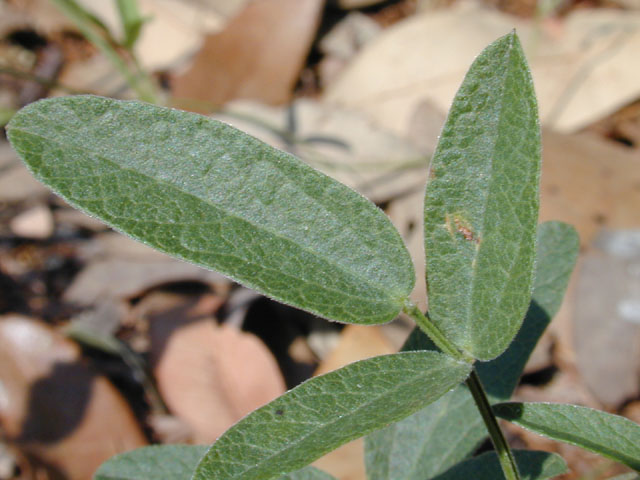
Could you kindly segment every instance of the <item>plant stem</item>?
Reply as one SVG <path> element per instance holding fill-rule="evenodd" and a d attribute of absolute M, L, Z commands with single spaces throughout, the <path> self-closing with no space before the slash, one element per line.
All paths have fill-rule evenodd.
<path fill-rule="evenodd" d="M 507 480 L 520 480 L 520 476 L 515 461 L 513 454 L 506 440 L 495 416 L 492 411 L 490 404 L 481 382 L 474 367 L 466 382 L 475 403 L 482 417 L 491 439 L 499 459 L 504 475 Z"/>
<path fill-rule="evenodd" d="M 521 480 L 514 457 L 495 416 L 492 411 L 488 398 L 474 367 L 466 383 L 485 424 L 499 459 L 506 480 Z M 423 314 L 420 309 L 408 300 L 403 309 L 427 335 L 441 351 L 458 360 L 473 363 L 474 359 L 457 349 L 444 335 L 436 325 L 431 322 L 427 315 Z"/>
<path fill-rule="evenodd" d="M 142 72 L 132 71 L 128 64 L 118 53 L 114 47 L 102 33 L 99 28 L 87 12 L 82 9 L 74 0 L 52 0 L 55 6 L 65 14 L 75 25 L 84 37 L 96 47 L 112 64 L 116 68 L 136 94 L 140 100 L 150 103 L 157 103 L 157 98 L 154 85 L 150 78 Z"/>
<path fill-rule="evenodd" d="M 403 311 L 415 321 L 418 326 L 433 342 L 441 351 L 458 360 L 468 363 L 473 363 L 474 359 L 462 352 L 446 338 L 436 325 L 431 322 L 427 315 L 423 314 L 419 308 L 411 302 L 407 301 L 404 306 Z"/>

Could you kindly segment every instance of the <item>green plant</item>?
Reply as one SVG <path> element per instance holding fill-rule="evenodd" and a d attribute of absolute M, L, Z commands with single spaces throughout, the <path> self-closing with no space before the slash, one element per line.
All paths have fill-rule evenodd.
<path fill-rule="evenodd" d="M 430 308 L 425 315 L 408 300 L 415 278 L 411 260 L 399 234 L 380 210 L 355 192 L 296 160 L 226 125 L 201 116 L 140 103 L 93 97 L 70 97 L 36 102 L 15 115 L 8 127 L 8 138 L 34 174 L 71 203 L 135 238 L 172 255 L 221 272 L 269 296 L 334 321 L 372 325 L 389 321 L 403 311 L 418 323 L 401 353 L 364 360 L 308 381 L 245 417 L 209 448 L 181 446 L 150 447 L 114 457 L 98 470 L 95 479 L 327 479 L 328 475 L 305 465 L 349 440 L 366 435 L 366 465 L 370 479 L 496 479 L 546 479 L 565 472 L 563 459 L 547 452 L 510 451 L 495 415 L 557 440 L 572 443 L 640 470 L 640 427 L 627 419 L 584 408 L 564 405 L 508 403 L 529 354 L 559 306 L 577 254 L 578 241 L 573 228 L 555 221 L 537 226 L 540 141 L 536 101 L 528 68 L 516 35 L 512 32 L 487 47 L 473 64 L 457 94 L 431 164 L 425 199 L 425 246 Z M 496 451 L 472 455 L 488 433 Z"/>
<path fill-rule="evenodd" d="M 146 19 L 139 14 L 137 0 L 115 0 L 123 33 L 122 39 L 118 40 L 105 23 L 83 7 L 74 0 L 50 0 L 56 7 L 73 22 L 83 36 L 97 48 L 111 63 L 123 77 L 139 99 L 152 103 L 158 103 L 158 92 L 153 80 L 142 68 L 134 51 L 134 47 Z"/>

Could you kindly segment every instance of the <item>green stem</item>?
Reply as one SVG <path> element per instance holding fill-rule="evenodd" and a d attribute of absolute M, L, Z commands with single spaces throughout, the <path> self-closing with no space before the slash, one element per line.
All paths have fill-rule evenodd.
<path fill-rule="evenodd" d="M 502 469 L 507 480 L 521 480 L 513 454 L 493 413 L 488 398 L 475 369 L 473 369 L 466 382 L 487 429 L 499 459 Z M 461 351 L 452 343 L 445 336 L 436 325 L 431 322 L 427 315 L 423 314 L 421 310 L 408 300 L 402 310 L 413 319 L 419 327 L 433 342 L 441 351 L 458 360 L 473 363 L 474 359 Z"/>
<path fill-rule="evenodd" d="M 85 38 L 98 48 L 102 54 L 106 57 L 125 79 L 131 88 L 133 89 L 140 100 L 150 103 L 157 103 L 156 93 L 152 82 L 148 76 L 144 75 L 140 75 L 140 72 L 133 72 L 125 60 L 120 56 L 116 50 L 104 36 L 98 27 L 88 14 L 72 0 L 51 0 L 76 26 Z"/>
<path fill-rule="evenodd" d="M 520 480 L 520 476 L 515 461 L 513 454 L 506 440 L 495 416 L 492 411 L 491 407 L 485 391 L 475 369 L 474 368 L 466 381 L 468 387 L 485 424 L 499 459 L 504 475 L 507 480 Z"/>
<path fill-rule="evenodd" d="M 493 413 L 488 398 L 475 369 L 473 369 L 466 382 L 487 429 L 499 459 L 502 469 L 507 480 L 521 480 L 513 454 Z M 419 327 L 434 343 L 441 351 L 458 360 L 473 363 L 474 359 L 461 351 L 452 343 L 446 337 L 435 324 L 412 303 L 408 300 L 402 310 L 413 319 Z"/>
<path fill-rule="evenodd" d="M 458 350 L 456 346 L 448 340 L 435 324 L 431 322 L 427 315 L 423 314 L 421 310 L 415 305 L 409 301 L 406 301 L 403 311 L 415 321 L 418 326 L 433 342 L 442 352 L 447 354 L 457 360 L 469 363 L 473 363 L 474 359 L 473 358 Z"/>

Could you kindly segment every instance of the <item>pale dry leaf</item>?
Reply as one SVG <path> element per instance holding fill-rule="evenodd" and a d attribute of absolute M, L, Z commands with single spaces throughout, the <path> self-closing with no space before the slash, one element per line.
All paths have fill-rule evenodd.
<path fill-rule="evenodd" d="M 359 360 L 385 354 L 395 353 L 395 351 L 385 337 L 380 326 L 347 325 L 342 332 L 338 344 L 335 348 L 321 363 L 318 367 L 314 375 L 321 375 L 337 369 Z"/>
<path fill-rule="evenodd" d="M 135 46 L 135 50 L 143 67 L 150 70 L 166 69 L 180 64 L 200 48 L 205 35 L 223 28 L 228 16 L 203 2 L 188 2 L 177 0 L 138 0 L 138 6 L 142 17 L 150 19 L 143 26 Z M 82 6 L 93 13 L 105 23 L 118 39 L 123 37 L 120 19 L 115 2 L 97 2 L 89 0 L 77 0 Z"/>
<path fill-rule="evenodd" d="M 151 360 L 159 390 L 171 412 L 191 426 L 194 443 L 211 443 L 229 427 L 249 412 L 285 392 L 284 381 L 273 356 L 258 338 L 232 327 L 218 326 L 212 317 L 204 317 L 187 302 L 168 311 L 150 316 Z"/>
<path fill-rule="evenodd" d="M 318 49 L 322 52 L 323 56 L 318 66 L 319 84 L 324 85 L 331 84 L 357 53 L 361 49 L 382 31 L 382 27 L 371 17 L 359 12 L 352 12 L 334 26 L 327 34 L 323 36 L 318 45 Z"/>
<path fill-rule="evenodd" d="M 76 277 L 63 296 L 64 300 L 79 305 L 91 305 L 104 298 L 131 298 L 152 287 L 168 283 L 188 281 L 197 281 L 207 284 L 225 283 L 226 279 L 216 272 L 206 270 L 188 263 L 167 258 L 166 260 L 152 261 L 141 261 L 118 259 L 112 259 L 98 260 L 87 265 Z"/>
<path fill-rule="evenodd" d="M 367 46 L 327 91 L 326 97 L 330 102 L 361 110 L 385 127 L 402 134 L 407 130 L 411 114 L 416 104 L 424 99 L 432 100 L 443 112 L 447 110 L 468 66 L 483 45 L 515 28 L 523 42 L 533 74 L 543 124 L 565 132 L 575 131 L 610 113 L 640 95 L 636 57 L 640 42 L 640 12 L 599 9 L 578 9 L 571 12 L 559 25 L 555 20 L 538 25 L 497 11 L 477 2 L 459 2 L 451 8 L 425 12 L 408 18 L 388 29 Z"/>
<path fill-rule="evenodd" d="M 543 153 L 541 189 L 540 221 L 561 220 L 574 226 L 578 232 L 583 249 L 588 249 L 593 243 L 594 239 L 602 229 L 625 229 L 640 228 L 640 219 L 634 206 L 640 202 L 640 172 L 637 167 L 637 155 L 631 150 L 588 133 L 565 135 L 545 129 L 543 133 Z M 554 359 L 561 365 L 576 365 L 577 361 L 574 344 L 575 308 L 582 300 L 576 294 L 577 281 L 584 256 L 583 252 L 567 292 L 564 305 L 552 322 L 549 334 L 553 336 L 555 342 L 553 352 Z"/>
<path fill-rule="evenodd" d="M 637 213 L 636 205 L 640 203 L 640 173 L 637 154 L 631 150 L 587 133 L 565 135 L 546 130 L 543 133 L 543 152 L 541 194 L 540 221 L 552 220 L 561 220 L 574 226 L 578 231 L 582 245 L 590 245 L 600 228 L 640 228 L 640 218 Z"/>
<path fill-rule="evenodd" d="M 327 88 L 325 98 L 330 103 L 361 111 L 385 128 L 402 136 L 408 131 L 411 117 L 418 103 L 428 99 L 443 112 L 447 111 L 468 67 L 481 49 L 480 45 L 487 45 L 523 22 L 516 22 L 510 17 L 469 2 L 462 2 L 448 9 L 411 16 L 388 28 L 361 51 L 334 84 Z"/>

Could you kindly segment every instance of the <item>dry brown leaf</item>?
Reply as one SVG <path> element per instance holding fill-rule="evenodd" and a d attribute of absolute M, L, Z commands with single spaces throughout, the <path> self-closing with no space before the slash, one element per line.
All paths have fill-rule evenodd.
<path fill-rule="evenodd" d="M 338 345 L 320 364 L 314 375 L 320 375 L 329 372 L 353 362 L 378 355 L 394 353 L 393 348 L 379 326 L 347 325 L 342 331 Z"/>
<path fill-rule="evenodd" d="M 429 99 L 443 111 L 447 111 L 465 73 L 474 58 L 484 46 L 515 28 L 523 42 L 533 74 L 543 123 L 561 131 L 575 131 L 610 113 L 639 96 L 637 51 L 640 47 L 640 13 L 620 10 L 592 9 L 576 9 L 560 22 L 556 20 L 535 24 L 491 9 L 479 2 L 459 2 L 451 8 L 425 12 L 411 17 L 386 30 L 365 48 L 327 91 L 326 98 L 333 103 L 364 111 L 379 124 L 402 135 L 407 130 L 413 109 L 422 100 Z"/>
<path fill-rule="evenodd" d="M 129 407 L 123 398 L 105 378 L 94 373 L 81 361 L 77 346 L 46 325 L 24 317 L 6 316 L 0 319 L 0 384 L 2 395 L 0 406 L 0 423 L 7 438 L 16 444 L 30 456 L 64 474 L 70 480 L 88 480 L 101 463 L 115 454 L 145 445 L 146 440 Z"/>
<path fill-rule="evenodd" d="M 214 319 L 202 316 L 203 310 L 197 303 L 187 302 L 166 311 L 150 316 L 151 355 L 153 368 L 159 390 L 171 412 L 191 426 L 194 443 L 211 443 L 230 426 L 251 411 L 285 392 L 284 381 L 273 356 L 257 337 L 228 326 L 218 326 Z"/>
<path fill-rule="evenodd" d="M 272 104 L 282 104 L 290 99 L 297 78 L 306 58 L 319 21 L 323 0 L 256 0 L 251 3 L 220 32 L 206 38 L 204 46 L 198 54 L 189 70 L 175 79 L 173 83 L 173 93 L 176 97 L 204 101 L 217 106 L 236 98 L 249 98 Z"/>
<path fill-rule="evenodd" d="M 591 134 L 564 135 L 545 130 L 543 137 L 543 156 L 540 221 L 553 220 L 562 220 L 576 227 L 583 246 L 590 245 L 600 228 L 640 228 L 640 217 L 636 206 L 640 204 L 640 160 L 636 152 L 608 141 L 602 140 Z"/>
<path fill-rule="evenodd" d="M 640 201 L 640 173 L 637 154 L 632 150 L 601 139 L 590 133 L 566 135 L 544 130 L 543 135 L 543 152 L 540 221 L 560 220 L 575 226 L 579 234 L 582 247 L 587 248 L 601 229 L 640 228 L 640 218 L 635 207 Z M 576 296 L 576 283 L 584 256 L 584 252 L 580 257 L 563 306 L 552 323 L 549 330 L 555 341 L 554 358 L 561 365 L 576 365 L 577 359 L 573 343 L 575 323 L 575 305 L 582 300 Z"/>

